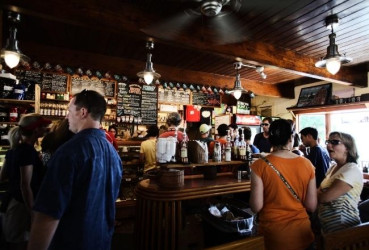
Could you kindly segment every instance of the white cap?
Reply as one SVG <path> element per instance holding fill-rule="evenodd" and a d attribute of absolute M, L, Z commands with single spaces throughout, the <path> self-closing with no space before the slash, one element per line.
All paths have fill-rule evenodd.
<path fill-rule="evenodd" d="M 211 127 L 206 124 L 202 124 L 199 128 L 200 133 L 203 134 L 208 132 L 211 128 Z"/>

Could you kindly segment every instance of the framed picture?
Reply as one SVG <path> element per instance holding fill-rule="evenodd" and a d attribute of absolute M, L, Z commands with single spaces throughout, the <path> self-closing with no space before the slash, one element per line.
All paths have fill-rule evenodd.
<path fill-rule="evenodd" d="M 324 105 L 329 104 L 331 98 L 332 92 L 332 85 L 331 83 L 327 83 L 322 85 L 310 87 L 302 88 L 299 96 L 298 101 L 296 106 L 299 107 L 304 107 L 313 106 Z"/>

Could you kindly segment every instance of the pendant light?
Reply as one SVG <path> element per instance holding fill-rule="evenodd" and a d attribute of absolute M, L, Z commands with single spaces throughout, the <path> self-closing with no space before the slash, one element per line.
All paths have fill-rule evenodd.
<path fill-rule="evenodd" d="M 150 52 L 154 47 L 154 42 L 152 41 L 148 41 L 146 44 L 147 53 L 147 57 L 146 66 L 144 70 L 138 73 L 137 74 L 138 77 L 143 78 L 145 83 L 147 84 L 151 84 L 152 83 L 154 79 L 158 79 L 162 76 L 160 74 L 156 73 L 154 69 L 153 68 L 153 64 L 151 60 L 152 56 L 151 52 Z"/>
<path fill-rule="evenodd" d="M 1 50 L 1 58 L 4 58 L 4 60 L 6 64 L 9 68 L 13 68 L 17 66 L 18 65 L 20 61 L 29 61 L 29 58 L 23 54 L 22 53 L 19 49 L 18 46 L 18 42 L 16 38 L 17 28 L 16 29 L 16 24 L 20 22 L 20 14 L 11 12 L 9 12 L 8 15 L 8 19 L 11 24 L 9 30 L 9 38 L 7 39 L 5 47 Z"/>
<path fill-rule="evenodd" d="M 334 75 L 340 70 L 341 64 L 345 64 L 350 62 L 354 59 L 344 56 L 346 55 L 341 56 L 338 51 L 338 47 L 335 43 L 336 33 L 335 35 L 334 30 L 339 24 L 339 18 L 335 15 L 331 15 L 326 18 L 326 25 L 327 29 L 331 29 L 331 33 L 329 36 L 329 45 L 327 48 L 327 52 L 326 56 L 319 61 L 315 63 L 315 66 L 321 68 L 326 67 L 327 71 L 333 75 Z"/>
<path fill-rule="evenodd" d="M 259 73 L 262 79 L 266 79 L 267 75 L 264 72 L 264 67 L 262 66 L 256 66 L 252 65 L 244 64 L 241 62 L 237 62 L 233 64 L 236 70 L 236 77 L 233 90 L 227 91 L 228 94 L 233 94 L 233 96 L 238 100 L 241 96 L 243 92 L 248 93 L 251 98 L 255 97 L 254 93 L 250 91 L 244 89 L 241 84 L 240 77 L 239 68 L 240 70 L 242 66 L 246 67 L 253 68 L 255 69 L 257 73 Z"/>

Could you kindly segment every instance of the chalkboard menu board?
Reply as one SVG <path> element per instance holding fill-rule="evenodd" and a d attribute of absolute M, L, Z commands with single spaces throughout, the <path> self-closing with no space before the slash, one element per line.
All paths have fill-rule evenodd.
<path fill-rule="evenodd" d="M 192 100 L 192 104 L 194 105 L 207 106 L 220 106 L 220 98 L 219 94 L 211 94 L 200 92 L 193 92 Z"/>
<path fill-rule="evenodd" d="M 136 84 L 118 83 L 117 104 L 117 116 L 120 117 L 122 122 L 136 123 L 148 125 L 157 123 L 157 89 L 155 85 L 144 85 Z"/>
<path fill-rule="evenodd" d="M 97 91 L 97 92 L 106 97 L 115 97 L 115 91 L 117 82 L 114 80 L 104 79 L 100 79 L 96 77 L 88 78 L 90 77 L 86 76 L 73 75 L 71 78 L 71 94 L 74 95 L 80 92 L 85 89 Z"/>
<path fill-rule="evenodd" d="M 141 106 L 141 111 L 142 123 L 145 124 L 156 124 L 157 122 L 157 90 L 155 85 L 143 85 L 142 89 Z"/>
<path fill-rule="evenodd" d="M 190 91 L 178 90 L 166 89 L 160 88 L 158 92 L 158 101 L 164 103 L 182 104 L 187 105 L 185 104 L 190 104 Z"/>
<path fill-rule="evenodd" d="M 68 81 L 68 75 L 64 74 L 44 73 L 42 74 L 41 89 L 42 91 L 46 91 L 57 92 L 66 93 L 68 88 L 67 89 Z"/>
<path fill-rule="evenodd" d="M 68 89 L 68 74 L 50 73 L 35 71 L 17 70 L 16 73 L 17 79 L 35 82 L 36 84 L 40 84 L 41 88 L 42 91 L 44 91 L 66 93 Z"/>

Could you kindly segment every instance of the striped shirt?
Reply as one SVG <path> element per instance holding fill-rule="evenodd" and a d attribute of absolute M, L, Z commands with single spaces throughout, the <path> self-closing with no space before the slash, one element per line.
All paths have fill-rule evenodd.
<path fill-rule="evenodd" d="M 329 188 L 336 179 L 343 181 L 352 187 L 349 191 L 331 202 L 323 203 L 319 204 L 318 213 L 323 232 L 326 233 L 336 231 L 360 224 L 360 220 L 358 208 L 358 204 L 363 186 L 363 176 L 361 171 L 358 167 L 356 163 L 347 163 L 339 169 L 333 175 L 332 173 L 336 166 L 335 164 L 328 169 L 325 179 L 321 182 L 321 189 Z"/>

